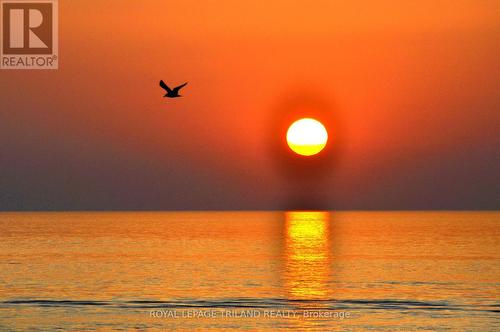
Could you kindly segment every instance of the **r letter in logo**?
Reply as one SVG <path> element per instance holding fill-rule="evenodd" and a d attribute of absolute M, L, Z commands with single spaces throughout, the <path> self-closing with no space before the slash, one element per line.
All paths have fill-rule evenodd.
<path fill-rule="evenodd" d="M 0 69 L 58 69 L 58 4 L 57 0 L 1 0 L 1 33 L 2 39 L 0 56 L 1 56 Z"/>

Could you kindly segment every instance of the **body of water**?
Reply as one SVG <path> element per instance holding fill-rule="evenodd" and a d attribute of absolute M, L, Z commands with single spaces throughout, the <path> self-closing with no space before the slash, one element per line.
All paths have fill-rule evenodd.
<path fill-rule="evenodd" d="M 97 330 L 178 330 L 195 331 L 244 329 L 251 331 L 272 331 L 290 329 L 302 331 L 392 331 L 396 330 L 500 331 L 500 212 L 202 212 L 152 213 L 0 213 L 0 331 L 55 330 L 88 331 Z"/>

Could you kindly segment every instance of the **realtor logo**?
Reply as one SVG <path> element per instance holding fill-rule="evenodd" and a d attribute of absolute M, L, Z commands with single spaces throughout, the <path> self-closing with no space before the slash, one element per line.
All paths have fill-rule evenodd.
<path fill-rule="evenodd" d="M 58 69 L 58 4 L 57 0 L 1 0 L 1 34 L 2 38 L 1 49 L 1 61 L 0 65 L 1 69 Z"/>

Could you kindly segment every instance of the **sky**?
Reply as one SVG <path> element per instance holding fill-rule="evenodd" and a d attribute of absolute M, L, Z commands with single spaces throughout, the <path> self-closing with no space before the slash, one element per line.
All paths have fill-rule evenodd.
<path fill-rule="evenodd" d="M 59 70 L 0 70 L 0 210 L 215 210 L 346 209 L 352 210 L 493 209 L 500 208 L 500 2 L 483 0 L 455 1 L 303 1 L 288 0 L 260 1 L 71 0 L 59 2 Z M 328 122 L 330 141 L 320 163 L 291 158 L 283 141 L 282 128 L 287 126 L 291 114 L 299 114 L 304 107 L 316 112 Z M 180 99 L 164 99 L 159 83 L 160 78 L 172 86 L 187 82 Z"/>

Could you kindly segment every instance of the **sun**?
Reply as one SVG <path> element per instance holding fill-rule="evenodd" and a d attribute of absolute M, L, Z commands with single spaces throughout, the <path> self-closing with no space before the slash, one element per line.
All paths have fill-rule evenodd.
<path fill-rule="evenodd" d="M 315 155 L 322 151 L 326 145 L 328 140 L 328 133 L 324 125 L 317 120 L 310 118 L 303 118 L 294 122 L 288 129 L 286 136 L 287 143 L 291 150 L 300 155 L 305 156 L 310 156 Z"/>

